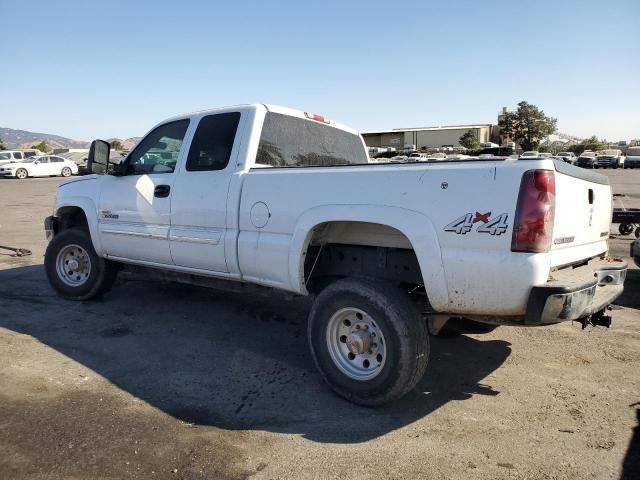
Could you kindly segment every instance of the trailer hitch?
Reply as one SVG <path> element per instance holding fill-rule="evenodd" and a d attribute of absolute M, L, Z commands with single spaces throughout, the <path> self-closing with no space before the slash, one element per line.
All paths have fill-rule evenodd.
<path fill-rule="evenodd" d="M 11 247 L 0 245 L 0 249 L 8 250 L 14 252 L 14 256 L 18 257 L 22 257 L 31 255 L 33 253 L 29 250 L 23 248 Z"/>
<path fill-rule="evenodd" d="M 608 315 L 605 315 L 605 309 L 599 311 L 594 314 L 581 319 L 576 320 L 581 324 L 583 331 L 588 325 L 597 326 L 602 326 L 608 328 L 610 328 L 612 321 L 612 316 Z M 611 310 L 611 307 L 607 307 L 608 310 Z"/>

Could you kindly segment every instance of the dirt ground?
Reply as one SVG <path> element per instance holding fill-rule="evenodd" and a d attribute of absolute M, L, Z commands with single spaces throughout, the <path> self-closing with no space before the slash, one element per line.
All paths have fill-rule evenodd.
<path fill-rule="evenodd" d="M 625 293 L 614 307 L 612 329 L 586 328 L 571 323 L 533 329 L 501 327 L 488 334 L 449 334 L 432 339 L 429 370 L 414 392 L 395 404 L 375 410 L 354 406 L 334 396 L 318 376 L 308 353 L 305 332 L 308 301 L 269 292 L 263 296 L 232 294 L 204 289 L 150 282 L 128 275 L 102 301 L 74 303 L 59 299 L 46 283 L 42 263 L 45 241 L 41 221 L 49 214 L 59 179 L 31 179 L 24 181 L 0 180 L 0 244 L 30 248 L 34 255 L 20 259 L 0 252 L 0 479 L 24 478 L 43 479 L 117 478 L 224 479 L 326 478 L 579 479 L 640 479 L 640 270 L 629 271 Z M 616 191 L 630 193 L 624 200 L 628 206 L 640 200 L 640 171 L 608 171 Z M 611 240 L 612 253 L 628 258 L 630 236 Z"/>

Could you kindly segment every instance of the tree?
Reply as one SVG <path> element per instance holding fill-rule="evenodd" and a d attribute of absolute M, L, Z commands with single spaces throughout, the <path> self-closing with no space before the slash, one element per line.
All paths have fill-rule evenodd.
<path fill-rule="evenodd" d="M 598 151 L 599 150 L 606 149 L 608 143 L 604 140 L 600 140 L 594 135 L 589 138 L 585 139 L 578 143 L 567 148 L 568 151 L 572 151 L 578 156 L 586 150 Z"/>
<path fill-rule="evenodd" d="M 6 150 L 6 148 L 4 144 L 2 139 L 0 137 L 0 151 L 5 150 Z"/>
<path fill-rule="evenodd" d="M 479 148 L 479 141 L 476 134 L 473 130 L 469 130 L 459 138 L 459 144 L 468 149 L 473 150 Z"/>
<path fill-rule="evenodd" d="M 33 145 L 29 148 L 36 149 L 37 149 L 44 153 L 48 153 L 52 150 L 51 149 L 44 141 L 41 141 L 40 143 Z"/>
<path fill-rule="evenodd" d="M 110 142 L 110 146 L 112 150 L 121 151 L 124 149 L 124 148 L 120 140 L 115 139 Z"/>
<path fill-rule="evenodd" d="M 514 141 L 524 150 L 535 150 L 544 138 L 554 133 L 556 130 L 557 119 L 545 115 L 544 112 L 537 107 L 525 101 L 521 101 L 516 112 L 505 112 L 499 122 L 501 133 L 507 135 Z"/>

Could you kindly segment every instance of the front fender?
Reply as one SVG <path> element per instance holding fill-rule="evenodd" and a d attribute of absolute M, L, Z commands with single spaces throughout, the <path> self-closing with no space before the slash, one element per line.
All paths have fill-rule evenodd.
<path fill-rule="evenodd" d="M 95 250 L 98 255 L 102 255 L 102 247 L 98 231 L 98 226 L 97 207 L 95 202 L 91 197 L 77 196 L 63 196 L 56 204 L 54 215 L 55 217 L 59 217 L 64 209 L 70 207 L 76 207 L 81 209 L 84 213 L 86 217 L 89 229 L 91 240 Z"/>
<path fill-rule="evenodd" d="M 430 219 L 418 212 L 401 208 L 381 205 L 325 205 L 307 210 L 298 218 L 290 245 L 289 258 L 289 279 L 291 290 L 304 294 L 307 293 L 304 276 L 304 263 L 305 255 L 314 227 L 320 224 L 333 221 L 349 221 L 381 224 L 398 230 L 408 238 L 417 256 L 426 291 L 432 306 L 437 310 L 447 310 L 449 299 L 446 280 L 440 247 L 435 229 Z"/>

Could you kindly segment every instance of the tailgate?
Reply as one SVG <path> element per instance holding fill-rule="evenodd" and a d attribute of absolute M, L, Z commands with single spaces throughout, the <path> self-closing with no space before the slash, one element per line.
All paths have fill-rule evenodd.
<path fill-rule="evenodd" d="M 552 266 L 558 266 L 572 263 L 604 253 L 608 250 L 608 240 L 612 214 L 612 193 L 608 177 L 596 173 L 590 170 L 582 169 L 560 161 L 554 162 L 556 171 L 555 177 L 556 199 L 556 205 L 552 245 L 550 253 Z"/>

